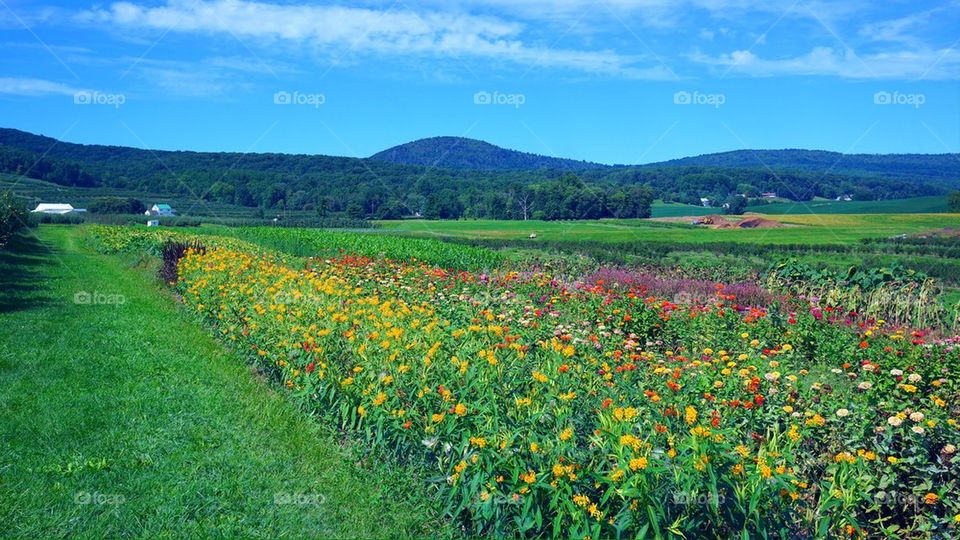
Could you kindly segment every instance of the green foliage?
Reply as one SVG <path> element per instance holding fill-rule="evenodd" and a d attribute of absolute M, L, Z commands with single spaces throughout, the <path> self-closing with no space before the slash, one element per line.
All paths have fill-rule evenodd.
<path fill-rule="evenodd" d="M 432 137 L 405 143 L 374 154 L 370 159 L 399 163 L 451 169 L 494 170 L 548 169 L 572 171 L 593 168 L 606 168 L 605 165 L 569 159 L 551 157 L 501 148 L 483 141 L 459 137 Z"/>
<path fill-rule="evenodd" d="M 27 213 L 20 202 L 9 192 L 0 192 L 0 246 L 5 245 L 15 233 L 27 225 Z"/>
<path fill-rule="evenodd" d="M 728 198 L 725 203 L 723 208 L 724 214 L 733 215 L 741 215 L 745 212 L 747 205 L 747 198 L 737 195 Z"/>
<path fill-rule="evenodd" d="M 95 200 L 88 208 L 88 211 L 93 213 L 108 214 L 143 214 L 146 209 L 145 203 L 138 199 L 134 198 L 108 197 Z"/>
<path fill-rule="evenodd" d="M 316 257 L 338 257 L 348 255 L 404 261 L 416 260 L 446 268 L 457 268 L 480 270 L 496 268 L 503 260 L 503 255 L 488 249 L 444 242 L 435 240 L 397 237 L 374 233 L 349 232 L 302 229 L 280 229 L 260 227 L 225 229 L 220 233 L 273 250 L 299 256 Z"/>
<path fill-rule="evenodd" d="M 949 194 L 948 200 L 948 211 L 955 213 L 960 213 L 960 191 L 954 191 Z"/>

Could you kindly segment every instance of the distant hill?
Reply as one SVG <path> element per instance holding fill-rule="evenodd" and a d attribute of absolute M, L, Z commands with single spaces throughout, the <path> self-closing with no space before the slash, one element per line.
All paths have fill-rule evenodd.
<path fill-rule="evenodd" d="M 0 129 L 0 172 L 73 188 L 70 197 L 85 200 L 109 194 L 143 197 L 155 202 L 161 196 L 245 209 L 257 212 L 298 211 L 384 219 L 420 215 L 428 217 L 583 219 L 642 215 L 649 197 L 699 206 L 704 198 L 718 205 L 741 193 L 755 195 L 769 191 L 798 202 L 849 196 L 859 202 L 945 195 L 949 188 L 960 188 L 960 159 L 955 155 L 844 155 L 827 152 L 791 150 L 729 152 L 641 166 L 610 166 L 512 151 L 471 139 L 444 137 L 416 141 L 364 158 L 272 153 L 166 151 L 114 146 L 75 144 L 13 129 Z M 17 188 L 20 195 L 40 199 L 57 194 L 49 185 L 35 190 Z"/>
<path fill-rule="evenodd" d="M 734 168 L 763 168 L 842 173 L 871 174 L 891 178 L 931 180 L 957 185 L 960 181 L 960 154 L 845 154 L 827 151 L 795 149 L 777 150 L 741 150 L 701 155 L 642 165 L 646 167 L 665 167 L 692 166 Z"/>
<path fill-rule="evenodd" d="M 609 167 L 598 163 L 546 156 L 507 149 L 479 140 L 460 137 L 442 136 L 422 139 L 399 145 L 374 154 L 370 159 L 410 165 L 418 165 L 451 169 L 496 170 L 534 170 L 538 169 L 571 170 L 595 169 Z"/>

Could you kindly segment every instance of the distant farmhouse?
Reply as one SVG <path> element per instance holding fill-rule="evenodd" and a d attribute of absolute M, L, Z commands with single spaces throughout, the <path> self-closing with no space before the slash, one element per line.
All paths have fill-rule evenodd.
<path fill-rule="evenodd" d="M 760 194 L 762 198 L 769 198 L 767 199 L 777 198 L 777 193 L 775 192 L 764 192 Z"/>
<path fill-rule="evenodd" d="M 86 209 L 82 209 L 74 208 L 72 205 L 63 203 L 40 203 L 32 212 L 36 213 L 53 214 L 57 214 L 61 215 L 73 213 L 86 212 Z"/>
<path fill-rule="evenodd" d="M 704 207 L 711 207 L 712 204 L 710 199 L 708 198 L 700 198 L 701 205 Z"/>
<path fill-rule="evenodd" d="M 174 216 L 175 212 L 170 205 L 166 204 L 155 204 L 145 212 L 145 215 L 152 216 Z"/>
<path fill-rule="evenodd" d="M 848 194 L 844 194 L 836 197 L 836 201 L 851 201 L 853 200 L 852 196 Z"/>

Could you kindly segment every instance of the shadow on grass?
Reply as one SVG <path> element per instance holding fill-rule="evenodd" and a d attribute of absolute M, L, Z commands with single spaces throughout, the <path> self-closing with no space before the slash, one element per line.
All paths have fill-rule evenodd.
<path fill-rule="evenodd" d="M 0 314 L 30 309 L 49 303 L 49 297 L 43 293 L 46 288 L 41 267 L 55 263 L 56 252 L 46 244 L 41 242 L 31 235 L 21 233 L 10 240 L 8 244 L 0 249 Z"/>

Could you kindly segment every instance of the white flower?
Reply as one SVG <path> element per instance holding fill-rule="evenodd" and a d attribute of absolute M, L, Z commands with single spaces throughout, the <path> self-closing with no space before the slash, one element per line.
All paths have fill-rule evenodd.
<path fill-rule="evenodd" d="M 834 368 L 830 371 L 835 374 L 839 374 L 843 373 L 843 370 L 836 368 Z"/>
<path fill-rule="evenodd" d="M 901 425 L 903 421 L 900 417 L 896 416 L 892 416 L 888 418 L 887 422 L 892 426 L 897 427 Z"/>
<path fill-rule="evenodd" d="M 912 383 L 918 382 L 923 379 L 922 378 L 919 374 L 913 373 L 908 376 L 908 381 Z"/>
<path fill-rule="evenodd" d="M 836 411 L 837 416 L 842 418 L 847 416 L 851 413 L 850 412 L 849 410 L 845 408 L 841 408 Z"/>
<path fill-rule="evenodd" d="M 862 366 L 862 370 L 869 372 L 871 372 L 875 371 L 876 367 L 872 364 L 865 364 Z"/>
<path fill-rule="evenodd" d="M 893 376 L 901 376 L 903 373 L 903 371 L 899 369 L 892 369 L 889 373 Z"/>
<path fill-rule="evenodd" d="M 872 383 L 870 382 L 865 381 L 858 384 L 858 389 L 864 391 L 868 390 L 872 387 Z"/>
<path fill-rule="evenodd" d="M 919 426 L 914 426 L 910 429 L 915 433 L 920 434 L 923 434 L 925 430 L 924 429 L 924 428 L 918 425 Z"/>
<path fill-rule="evenodd" d="M 948 454 L 952 454 L 956 451 L 956 447 L 952 444 L 948 444 L 944 446 L 943 451 L 944 453 Z"/>
<path fill-rule="evenodd" d="M 915 412 L 911 414 L 910 413 L 909 418 L 914 422 L 918 423 L 924 420 L 924 414 L 920 412 Z"/>

